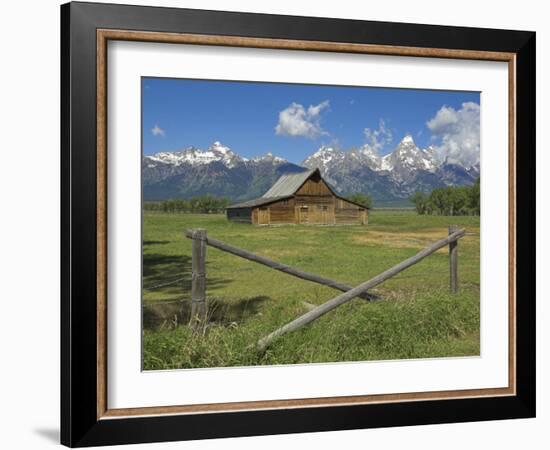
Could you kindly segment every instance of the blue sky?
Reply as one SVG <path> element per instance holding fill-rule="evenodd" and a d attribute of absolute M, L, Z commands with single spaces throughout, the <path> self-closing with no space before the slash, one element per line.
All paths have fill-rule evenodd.
<path fill-rule="evenodd" d="M 452 124 L 454 136 L 458 136 L 456 129 L 465 103 L 479 105 L 481 94 L 474 92 L 419 90 L 384 88 L 326 86 L 295 84 L 240 82 L 175 79 L 142 78 L 142 117 L 143 149 L 145 156 L 160 151 L 171 151 L 193 146 L 205 149 L 215 141 L 220 141 L 242 156 L 249 158 L 270 152 L 298 164 L 322 145 L 335 145 L 345 149 L 370 144 L 382 155 L 389 153 L 399 142 L 405 134 L 411 134 L 420 147 L 442 144 Z M 479 122 L 479 107 L 477 109 L 477 122 Z"/>

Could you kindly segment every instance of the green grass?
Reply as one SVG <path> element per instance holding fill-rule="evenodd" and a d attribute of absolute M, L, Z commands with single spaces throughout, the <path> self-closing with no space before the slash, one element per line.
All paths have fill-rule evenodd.
<path fill-rule="evenodd" d="M 479 217 L 418 216 L 412 211 L 372 210 L 369 226 L 296 226 L 260 227 L 228 222 L 224 215 L 204 215 L 147 213 L 144 218 L 144 286 L 148 287 L 183 277 L 176 285 L 144 291 L 143 365 L 145 369 L 161 369 L 279 364 L 462 356 L 479 355 Z M 445 236 L 449 223 L 466 227 L 468 235 L 459 242 L 459 294 L 449 294 L 448 250 L 443 249 L 374 289 L 383 301 L 373 302 L 356 299 L 332 311 L 311 324 L 274 342 L 265 353 L 259 354 L 251 346 L 260 338 L 307 311 L 307 304 L 318 305 L 338 295 L 338 291 L 292 277 L 209 247 L 207 255 L 207 295 L 209 303 L 210 321 L 204 334 L 194 335 L 185 324 L 189 318 L 191 243 L 182 233 L 189 228 L 205 228 L 210 236 L 295 267 L 353 285 L 357 285 L 414 254 L 427 245 Z M 165 303 L 183 299 L 184 303 Z"/>

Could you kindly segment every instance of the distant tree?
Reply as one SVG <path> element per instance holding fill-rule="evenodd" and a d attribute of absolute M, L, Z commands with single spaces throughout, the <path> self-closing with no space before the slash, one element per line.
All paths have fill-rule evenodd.
<path fill-rule="evenodd" d="M 441 215 L 451 215 L 452 208 L 451 203 L 451 194 L 448 188 L 435 188 L 431 193 L 429 199 L 429 203 L 431 207 L 432 214 Z"/>
<path fill-rule="evenodd" d="M 452 215 L 470 215 L 469 205 L 471 187 L 457 187 L 452 189 Z"/>
<path fill-rule="evenodd" d="M 480 215 L 480 179 L 478 178 L 472 186 L 466 186 L 454 187 L 452 186 L 433 189 L 430 194 L 417 192 L 410 197 L 410 201 L 413 203 L 418 214 L 448 215 L 452 216 L 465 215 Z"/>
<path fill-rule="evenodd" d="M 410 197 L 410 201 L 415 205 L 415 208 L 418 214 L 422 215 L 427 213 L 428 200 L 428 196 L 425 193 L 421 192 L 416 192 Z"/>
<path fill-rule="evenodd" d="M 350 201 L 357 203 L 366 207 L 367 208 L 372 208 L 373 201 L 371 196 L 361 193 L 357 192 L 352 194 L 347 197 Z"/>

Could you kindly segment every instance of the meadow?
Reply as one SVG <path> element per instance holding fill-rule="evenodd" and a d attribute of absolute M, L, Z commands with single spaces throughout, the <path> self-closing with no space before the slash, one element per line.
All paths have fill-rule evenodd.
<path fill-rule="evenodd" d="M 418 215 L 412 210 L 371 210 L 368 226 L 305 226 L 297 225 L 262 227 L 228 222 L 223 214 L 171 214 L 145 211 L 143 226 L 143 370 L 332 362 L 468 356 L 479 355 L 479 294 L 480 290 L 479 217 L 467 216 L 456 217 Z M 207 291 L 209 322 L 203 333 L 193 333 L 188 327 L 191 293 L 191 241 L 184 237 L 184 230 L 192 228 L 205 228 L 209 236 L 300 269 L 355 286 L 413 255 L 424 247 L 446 236 L 450 223 L 466 228 L 467 235 L 459 241 L 459 293 L 449 293 L 449 251 L 445 248 L 371 290 L 380 301 L 372 302 L 357 298 L 325 315 L 316 321 L 275 341 L 265 352 L 260 353 L 253 348 L 257 340 L 312 308 L 338 295 L 339 291 L 290 276 L 210 247 L 207 252 Z"/>

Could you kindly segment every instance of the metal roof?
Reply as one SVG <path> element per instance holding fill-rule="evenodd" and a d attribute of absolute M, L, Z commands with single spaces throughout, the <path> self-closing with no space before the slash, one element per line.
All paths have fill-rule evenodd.
<path fill-rule="evenodd" d="M 296 192 L 315 172 L 319 171 L 318 167 L 299 173 L 283 174 L 267 192 L 262 197 L 235 204 L 228 206 L 227 209 L 238 208 L 246 208 L 259 206 L 271 203 L 280 200 L 292 197 Z M 343 199 L 351 203 L 364 208 L 365 206 L 345 198 L 337 194 L 325 181 L 328 187 L 335 197 Z"/>
<path fill-rule="evenodd" d="M 244 208 L 260 206 L 266 204 L 268 204 L 280 200 L 285 199 L 291 196 L 279 196 L 277 197 L 272 197 L 268 198 L 262 197 L 235 204 L 229 206 L 225 209 Z"/>
<path fill-rule="evenodd" d="M 277 181 L 262 197 L 265 198 L 271 198 L 281 196 L 289 196 L 294 194 L 317 169 L 313 169 L 299 173 L 285 174 L 280 177 Z"/>

